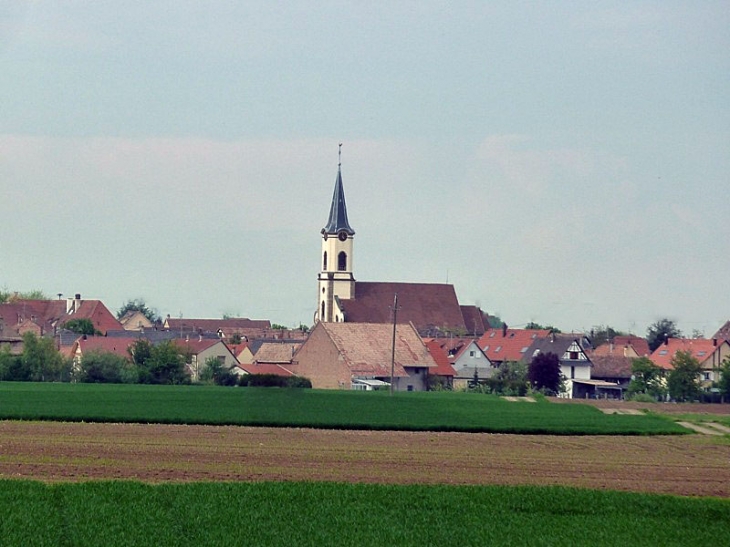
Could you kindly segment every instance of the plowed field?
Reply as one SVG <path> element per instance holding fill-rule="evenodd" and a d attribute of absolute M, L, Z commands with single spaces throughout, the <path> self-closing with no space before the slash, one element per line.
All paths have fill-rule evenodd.
<path fill-rule="evenodd" d="M 555 485 L 675 494 L 730 497 L 730 444 L 727 439 L 697 435 L 644 437 L 564 436 L 321 430 L 303 429 L 4 421 L 0 423 L 0 478 L 30 478 L 48 481 L 73 481 L 99 479 L 133 479 L 151 482 L 172 481 L 352 481 L 372 483 L 516 484 Z"/>

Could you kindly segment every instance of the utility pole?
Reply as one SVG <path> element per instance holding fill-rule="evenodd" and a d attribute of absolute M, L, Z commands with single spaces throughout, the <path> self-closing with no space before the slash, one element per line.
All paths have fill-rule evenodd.
<path fill-rule="evenodd" d="M 394 301 L 392 309 L 393 311 L 393 322 L 392 343 L 391 362 L 390 385 L 390 395 L 392 396 L 394 392 L 394 369 L 395 355 L 396 333 L 396 322 L 398 307 L 398 301 L 397 292 L 394 295 Z"/>

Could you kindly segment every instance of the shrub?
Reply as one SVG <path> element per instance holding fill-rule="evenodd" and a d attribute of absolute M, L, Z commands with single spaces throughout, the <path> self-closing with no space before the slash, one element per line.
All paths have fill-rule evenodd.
<path fill-rule="evenodd" d="M 311 388 L 311 381 L 305 378 L 296 376 L 290 377 L 281 376 L 273 374 L 248 374 L 240 377 L 238 383 L 240 386 L 249 387 L 288 387 Z"/>

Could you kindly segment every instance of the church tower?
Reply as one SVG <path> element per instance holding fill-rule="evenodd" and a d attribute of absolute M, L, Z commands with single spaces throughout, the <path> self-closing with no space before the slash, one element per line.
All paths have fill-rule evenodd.
<path fill-rule="evenodd" d="M 321 270 L 318 277 L 318 307 L 315 316 L 316 320 L 326 322 L 341 322 L 345 320 L 339 304 L 339 299 L 349 299 L 354 298 L 355 290 L 355 280 L 353 276 L 353 237 L 355 233 L 348 223 L 347 212 L 341 173 L 341 143 L 340 146 L 337 176 L 328 221 L 325 227 L 321 230 L 322 242 L 320 262 Z"/>

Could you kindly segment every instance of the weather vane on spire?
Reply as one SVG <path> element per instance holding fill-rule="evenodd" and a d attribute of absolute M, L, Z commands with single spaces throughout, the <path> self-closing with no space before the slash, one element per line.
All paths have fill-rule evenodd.
<path fill-rule="evenodd" d="M 338 158 L 338 167 L 342 166 L 341 165 L 341 151 L 342 143 L 339 143 Z"/>

